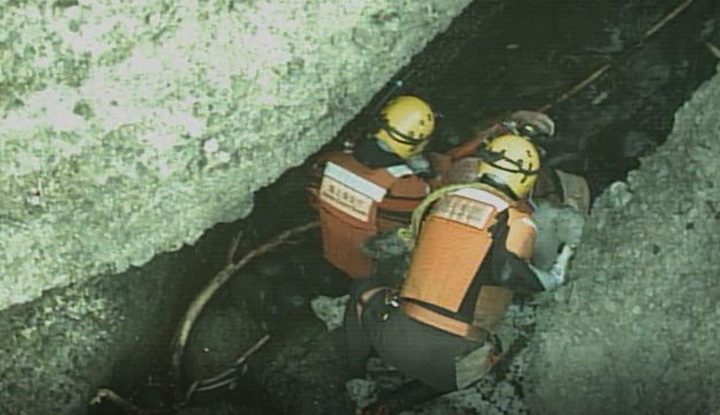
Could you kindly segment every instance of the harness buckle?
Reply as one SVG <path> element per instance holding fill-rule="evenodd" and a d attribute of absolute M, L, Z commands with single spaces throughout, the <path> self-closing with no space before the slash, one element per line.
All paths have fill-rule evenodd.
<path fill-rule="evenodd" d="M 386 290 L 383 295 L 383 305 L 385 306 L 383 310 L 378 313 L 382 321 L 387 321 L 390 316 L 390 309 L 396 309 L 400 307 L 400 298 L 398 294 L 390 290 Z"/>
<path fill-rule="evenodd" d="M 400 298 L 398 294 L 396 292 L 386 291 L 384 295 L 384 304 L 391 307 L 395 308 L 399 308 L 400 306 Z"/>

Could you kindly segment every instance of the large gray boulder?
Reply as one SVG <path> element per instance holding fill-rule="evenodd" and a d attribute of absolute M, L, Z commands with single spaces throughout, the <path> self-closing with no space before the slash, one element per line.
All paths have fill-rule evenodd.
<path fill-rule="evenodd" d="M 676 114 L 674 129 L 668 140 L 656 153 L 644 160 L 639 170 L 631 172 L 626 183 L 615 183 L 597 200 L 571 271 L 572 284 L 565 288 L 568 300 L 538 310 L 537 331 L 528 358 L 531 363 L 526 380 L 527 403 L 533 414 L 670 414 L 711 413 L 720 407 L 720 279 L 720 186 L 717 179 L 720 174 L 720 116 L 720 75 L 702 86 Z"/>
<path fill-rule="evenodd" d="M 231 0 L 206 2 L 157 0 L 111 1 L 64 0 L 52 2 L 0 0 L 0 275 L 0 309 L 36 298 L 43 290 L 83 280 L 96 275 L 117 273 L 144 264 L 157 253 L 175 250 L 194 241 L 212 224 L 240 219 L 252 209 L 252 192 L 272 182 L 286 169 L 299 164 L 326 142 L 369 101 L 375 92 L 437 33 L 442 32 L 470 0 L 394 1 L 291 1 L 267 0 L 244 2 Z"/>

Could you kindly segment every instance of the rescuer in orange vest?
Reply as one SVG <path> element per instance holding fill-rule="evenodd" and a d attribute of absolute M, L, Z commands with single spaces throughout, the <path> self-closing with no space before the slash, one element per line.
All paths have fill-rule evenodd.
<path fill-rule="evenodd" d="M 434 164 L 443 166 L 443 183 L 455 183 L 464 181 L 476 175 L 475 168 L 479 159 L 477 151 L 482 148 L 482 144 L 490 138 L 505 134 L 517 134 L 529 138 L 537 147 L 542 142 L 553 136 L 555 132 L 555 125 L 551 118 L 545 114 L 533 111 L 521 110 L 513 113 L 506 120 L 478 133 L 472 138 L 455 147 L 443 154 L 434 154 Z M 583 177 L 560 170 L 556 168 L 543 166 L 540 170 L 531 193 L 533 200 L 543 200 L 557 206 L 572 206 L 585 215 L 589 214 L 591 196 L 588 184 Z"/>
<path fill-rule="evenodd" d="M 368 137 L 357 140 L 352 151 L 332 151 L 322 154 L 314 166 L 315 177 L 309 186 L 310 202 L 319 212 L 324 255 L 328 261 L 353 279 L 369 278 L 372 271 L 371 261 L 361 250 L 361 245 L 370 238 L 381 232 L 393 229 L 409 222 L 412 211 L 431 190 L 428 182 L 433 176 L 429 163 L 422 155 L 434 129 L 435 117 L 430 106 L 419 97 L 408 95 L 401 95 L 389 101 L 379 113 L 379 129 Z"/>
<path fill-rule="evenodd" d="M 526 199 L 536 180 L 540 165 L 538 150 L 527 138 L 515 135 L 502 135 L 484 142 L 478 153 L 482 160 L 477 165 L 477 181 L 443 189 L 426 210 L 420 209 L 417 237 L 405 281 L 399 291 L 384 287 L 367 288 L 348 305 L 345 322 L 348 350 L 348 364 L 353 376 L 362 376 L 366 359 L 373 347 L 383 360 L 413 380 L 363 410 L 362 415 L 387 415 L 396 413 L 444 393 L 466 387 L 483 377 L 491 369 L 496 353 L 493 333 L 503 318 L 514 292 L 536 292 L 553 289 L 562 284 L 572 249 L 565 246 L 549 271 L 539 270 L 530 263 L 536 231 Z"/>
<path fill-rule="evenodd" d="M 429 105 L 420 98 L 409 95 L 401 95 L 390 101 L 380 110 L 378 130 L 366 139 L 359 139 L 351 151 L 332 151 L 322 154 L 315 163 L 314 178 L 309 187 L 310 203 L 319 211 L 324 255 L 328 261 L 353 279 L 366 279 L 372 272 L 371 259 L 361 251 L 362 244 L 378 234 L 408 223 L 410 214 L 432 188 L 444 184 L 443 173 L 451 177 L 461 175 L 465 165 L 472 163 L 478 146 L 488 138 L 517 129 L 527 134 L 542 134 L 551 136 L 554 132 L 554 123 L 545 114 L 529 111 L 516 111 L 504 122 L 479 133 L 476 137 L 444 154 L 430 153 L 428 161 L 423 154 L 435 127 L 435 117 Z"/>

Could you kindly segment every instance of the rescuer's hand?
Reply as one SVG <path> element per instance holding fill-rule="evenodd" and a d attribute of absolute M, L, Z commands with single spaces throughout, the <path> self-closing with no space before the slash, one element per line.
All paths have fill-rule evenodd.
<path fill-rule="evenodd" d="M 570 245 L 566 244 L 563 247 L 560 253 L 556 259 L 553 266 L 550 271 L 556 278 L 557 286 L 559 286 L 565 283 L 567 271 L 569 267 L 569 263 L 574 254 L 574 247 Z"/>
<path fill-rule="evenodd" d="M 547 271 L 539 269 L 532 264 L 528 264 L 529 268 L 531 269 L 546 291 L 550 291 L 556 289 L 565 283 L 567 271 L 569 266 L 569 262 L 574 253 L 574 247 L 565 244 L 559 254 L 550 270 Z"/>

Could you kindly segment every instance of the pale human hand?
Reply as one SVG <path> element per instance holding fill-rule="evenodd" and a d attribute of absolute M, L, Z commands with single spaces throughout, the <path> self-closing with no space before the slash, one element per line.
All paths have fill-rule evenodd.
<path fill-rule="evenodd" d="M 569 245 L 564 245 L 559 254 L 556 258 L 551 268 L 546 271 L 538 268 L 531 264 L 528 264 L 533 271 L 545 290 L 550 291 L 557 289 L 565 283 L 570 260 L 574 253 L 574 247 Z"/>
<path fill-rule="evenodd" d="M 575 249 L 572 245 L 564 245 L 553 266 L 551 269 L 551 274 L 555 275 L 557 287 L 565 283 L 566 279 L 566 275 L 569 267 L 569 263 L 574 254 Z"/>

